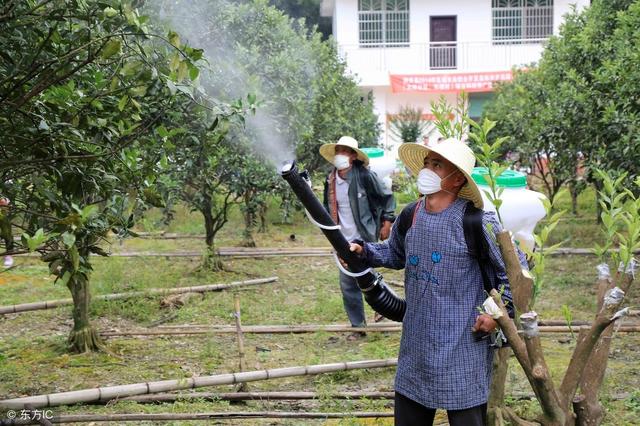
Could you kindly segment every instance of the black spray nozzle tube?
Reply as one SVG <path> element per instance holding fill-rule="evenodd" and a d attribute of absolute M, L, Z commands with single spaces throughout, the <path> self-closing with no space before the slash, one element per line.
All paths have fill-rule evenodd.
<path fill-rule="evenodd" d="M 401 322 L 404 316 L 406 308 L 406 301 L 395 294 L 387 285 L 380 274 L 370 271 L 356 278 L 358 285 L 362 291 L 367 302 L 374 310 L 389 319 Z M 332 227 L 336 225 L 330 215 L 312 191 L 306 179 L 306 172 L 298 172 L 295 162 L 287 162 L 282 167 L 280 172 L 283 178 L 288 182 L 296 196 L 313 219 L 324 227 Z M 328 229 L 320 228 L 338 255 L 348 265 L 350 272 L 359 273 L 366 271 L 368 267 L 362 258 L 349 250 L 350 244 L 338 229 Z"/>

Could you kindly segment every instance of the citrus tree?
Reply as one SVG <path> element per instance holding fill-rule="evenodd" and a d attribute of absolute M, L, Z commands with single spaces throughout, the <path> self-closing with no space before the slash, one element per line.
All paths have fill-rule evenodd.
<path fill-rule="evenodd" d="M 5 253 L 39 252 L 58 283 L 68 287 L 74 300 L 73 315 L 74 325 L 68 340 L 71 349 L 78 352 L 100 349 L 102 344 L 89 318 L 91 254 L 107 255 L 104 246 L 110 233 L 125 237 L 135 222 L 136 213 L 159 200 L 154 187 L 162 168 L 163 148 L 157 128 L 180 97 L 192 98 L 185 88 L 197 74 L 196 62 L 203 52 L 181 45 L 176 33 L 157 33 L 128 2 L 80 0 L 9 1 L 0 17 L 0 76 L 0 135 L 0 195 L 8 200 L 0 209 Z M 22 236 L 14 245 L 14 234 Z"/>

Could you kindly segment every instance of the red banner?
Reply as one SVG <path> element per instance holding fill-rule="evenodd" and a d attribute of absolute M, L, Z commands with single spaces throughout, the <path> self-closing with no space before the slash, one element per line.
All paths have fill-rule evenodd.
<path fill-rule="evenodd" d="M 493 90 L 494 82 L 505 81 L 511 81 L 513 76 L 511 71 L 502 71 L 498 72 L 464 73 L 438 74 L 404 75 L 390 75 L 391 86 L 394 93 L 406 92 L 419 93 L 429 93 L 458 92 L 462 91 L 469 92 L 489 92 Z"/>

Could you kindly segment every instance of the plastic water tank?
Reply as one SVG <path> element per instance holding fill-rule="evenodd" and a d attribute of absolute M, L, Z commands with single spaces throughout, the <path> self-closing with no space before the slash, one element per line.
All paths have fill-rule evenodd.
<path fill-rule="evenodd" d="M 373 148 L 369 147 L 360 149 L 366 153 L 369 158 L 369 166 L 384 183 L 387 188 L 391 191 L 392 184 L 392 180 L 390 176 L 394 170 L 395 166 L 395 160 L 381 148 Z"/>
<path fill-rule="evenodd" d="M 496 180 L 497 185 L 504 189 L 501 195 L 502 203 L 499 209 L 504 228 L 512 232 L 515 240 L 521 245 L 530 249 L 534 247 L 533 231 L 536 225 L 546 214 L 542 200 L 546 198 L 544 194 L 527 189 L 526 174 L 511 170 L 506 170 Z M 486 168 L 480 167 L 474 167 L 472 177 L 479 187 L 484 203 L 484 211 L 495 211 L 495 207 L 489 200 L 485 191 L 492 192 L 484 177 L 488 172 Z"/>

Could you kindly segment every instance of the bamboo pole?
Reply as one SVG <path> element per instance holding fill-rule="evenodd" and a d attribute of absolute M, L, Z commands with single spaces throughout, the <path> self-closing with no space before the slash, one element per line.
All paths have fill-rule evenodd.
<path fill-rule="evenodd" d="M 394 412 L 318 412 L 314 413 L 306 412 L 282 412 L 275 411 L 271 412 L 219 412 L 197 413 L 167 413 L 145 414 L 84 414 L 64 415 L 54 416 L 51 422 L 64 424 L 71 423 L 102 422 L 129 422 L 152 421 L 170 421 L 205 420 L 275 418 L 304 419 L 354 418 L 375 418 L 394 417 Z"/>
<path fill-rule="evenodd" d="M 365 331 L 366 332 L 402 332 L 402 326 L 393 323 L 389 325 L 379 326 L 375 325 L 366 327 L 353 327 L 346 325 L 340 325 L 316 326 L 312 327 L 306 326 L 242 326 L 242 332 L 252 334 L 296 334 L 322 332 L 339 332 L 337 333 Z M 229 326 L 209 327 L 204 326 L 200 327 L 178 328 L 160 328 L 131 331 L 105 331 L 99 334 L 104 337 L 149 336 L 164 336 L 181 335 L 185 336 L 196 335 L 223 334 L 237 334 L 237 330 L 235 326 Z M 588 326 L 539 326 L 539 330 L 540 334 L 553 334 L 577 332 Z M 615 331 L 619 333 L 635 333 L 640 332 L 640 326 L 635 325 L 615 327 Z M 522 331 L 518 330 L 518 334 L 522 334 Z"/>
<path fill-rule="evenodd" d="M 248 251 L 252 249 L 238 250 L 235 248 L 229 250 L 222 248 L 217 251 L 218 256 L 227 257 L 246 258 L 287 256 L 288 257 L 325 257 L 331 255 L 331 250 L 327 248 L 301 249 L 290 249 L 286 248 L 278 249 L 274 248 L 270 249 L 253 249 L 254 251 Z M 129 251 L 109 253 L 109 257 L 163 257 L 167 258 L 184 257 L 194 257 L 198 258 L 203 256 L 202 251 L 155 252 L 141 251 L 143 252 Z M 546 255 L 548 256 L 583 255 L 594 256 L 593 249 L 584 248 L 559 248 L 553 252 Z M 41 255 L 37 253 L 15 253 L 14 256 L 39 258 Z M 640 254 L 640 251 L 636 251 L 635 254 Z M 614 252 L 618 250 L 610 250 Z"/>
<path fill-rule="evenodd" d="M 257 392 L 229 392 L 225 393 L 205 392 L 171 393 L 164 393 L 148 395 L 143 395 L 121 398 L 117 401 L 130 401 L 138 403 L 165 403 L 179 401 L 187 401 L 192 399 L 210 401 L 235 401 L 256 400 L 261 401 L 316 400 L 323 399 L 346 400 L 356 400 L 360 399 L 373 400 L 393 400 L 395 396 L 395 392 L 391 391 L 387 392 L 367 391 L 324 393 L 320 394 L 316 392 L 302 391 L 265 391 Z M 513 400 L 529 400 L 536 399 L 536 394 L 527 392 L 513 392 L 506 396 Z M 628 392 L 624 393 L 612 394 L 606 397 L 611 400 L 624 400 L 629 398 L 631 394 Z M 100 401 L 104 403 L 109 401 Z"/>
<path fill-rule="evenodd" d="M 27 404 L 31 404 L 36 408 L 44 407 L 103 401 L 129 396 L 140 395 L 211 386 L 226 385 L 261 380 L 268 380 L 278 378 L 322 374 L 357 369 L 393 367 L 397 365 L 397 358 L 393 359 L 370 360 L 303 366 L 288 367 L 265 370 L 260 370 L 245 372 L 220 374 L 216 375 L 149 382 L 95 388 L 66 392 L 10 399 L 0 401 L 0 407 L 14 409 L 21 409 Z"/>
<path fill-rule="evenodd" d="M 331 331 L 332 328 L 341 329 L 348 326 L 349 331 L 353 331 L 353 327 L 347 324 L 298 324 L 296 325 L 262 325 L 250 326 L 244 325 L 242 330 L 246 330 L 246 327 L 264 328 L 273 327 L 285 328 L 289 329 L 291 328 L 303 330 L 320 331 Z M 203 324 L 173 324 L 171 325 L 160 325 L 155 328 L 160 330 L 169 329 L 224 329 L 230 327 L 228 324 L 215 324 L 211 325 Z M 558 319 L 550 319 L 537 321 L 540 326 L 568 326 L 567 321 Z M 364 331 L 374 328 L 392 328 L 401 326 L 401 324 L 396 322 L 383 322 L 361 329 Z M 572 328 L 583 326 L 587 326 L 591 325 L 591 321 L 578 320 L 574 320 L 569 323 Z M 357 331 L 361 331 L 359 327 Z"/>
<path fill-rule="evenodd" d="M 133 401 L 139 403 L 174 402 L 180 400 L 189 400 L 193 399 L 219 401 L 217 400 L 234 401 L 257 400 L 269 401 L 272 400 L 305 400 L 328 399 L 344 399 L 349 400 L 366 399 L 370 400 L 375 399 L 394 399 L 394 392 L 339 392 L 327 394 L 323 393 L 300 391 L 284 392 L 273 391 L 269 392 L 238 392 L 222 393 L 200 392 L 193 392 L 177 394 L 167 393 L 151 395 L 142 395 L 129 397 L 118 399 L 122 401 Z"/>
<path fill-rule="evenodd" d="M 235 320 L 235 324 L 237 335 L 237 340 L 239 355 L 239 369 L 241 372 L 246 371 L 245 357 L 244 344 L 243 333 L 241 323 L 241 318 L 240 303 L 239 296 L 236 294 L 234 297 L 234 304 L 235 310 L 234 314 Z M 240 392 L 246 392 L 248 389 L 247 383 L 243 382 L 238 386 L 236 390 Z"/>
<path fill-rule="evenodd" d="M 194 292 L 199 293 L 211 291 L 217 291 L 232 288 L 270 283 L 277 281 L 279 277 L 271 277 L 267 278 L 232 282 L 227 284 L 219 284 L 172 288 L 154 288 L 143 291 L 138 291 L 94 296 L 91 300 L 118 300 L 136 297 L 142 297 L 156 295 L 165 295 Z M 0 315 L 30 311 L 48 309 L 73 304 L 73 298 L 47 301 L 5 306 L 0 306 Z"/>
<path fill-rule="evenodd" d="M 242 326 L 242 332 L 252 334 L 294 334 L 324 332 L 397 332 L 401 332 L 401 325 L 392 324 L 388 326 L 353 327 L 348 325 L 326 326 L 313 327 L 303 326 Z M 117 331 L 101 332 L 101 336 L 106 337 L 132 336 L 195 335 L 222 334 L 237 334 L 237 328 L 234 326 L 226 326 L 222 327 L 209 327 L 182 329 L 160 329 L 132 331 L 128 332 Z"/>

